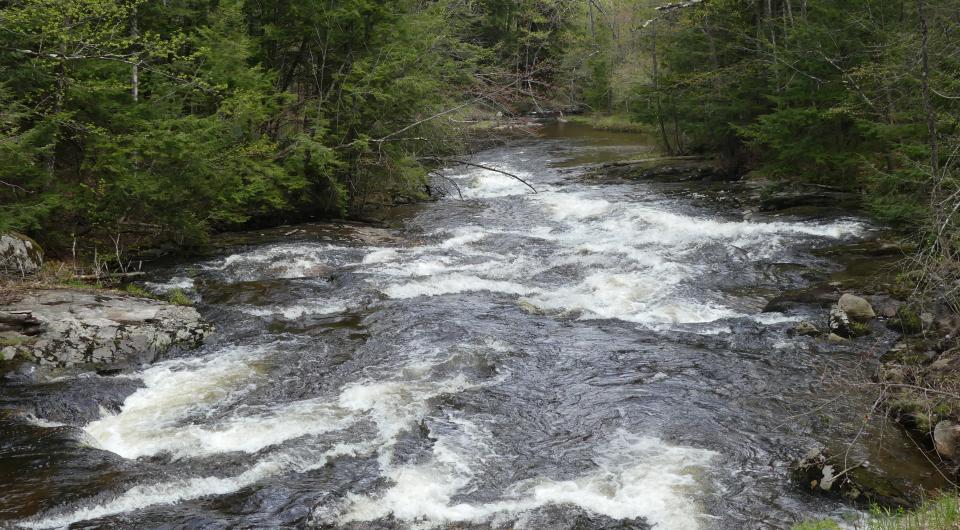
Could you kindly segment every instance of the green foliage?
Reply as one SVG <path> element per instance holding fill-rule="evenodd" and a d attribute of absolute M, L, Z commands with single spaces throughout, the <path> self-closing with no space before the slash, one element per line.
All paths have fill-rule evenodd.
<path fill-rule="evenodd" d="M 954 9 L 940 3 L 828 0 L 801 4 L 782 1 L 752 3 L 733 0 L 713 0 L 694 7 L 674 9 L 643 26 L 644 51 L 651 55 L 657 50 L 657 69 L 635 79 L 634 118 L 657 127 L 661 145 L 670 152 L 708 152 L 724 154 L 731 163 L 782 180 L 800 180 L 863 192 L 868 206 L 881 220 L 917 230 L 931 223 L 931 146 L 921 80 L 924 74 L 917 58 L 921 47 L 920 16 L 930 29 L 927 45 L 930 86 L 960 87 L 960 68 L 954 52 L 958 31 Z M 952 157 L 960 118 L 960 100 L 937 89 L 930 97 L 938 139 L 941 168 Z M 952 188 L 956 176 L 946 171 L 938 176 Z"/>
<path fill-rule="evenodd" d="M 551 28 L 562 26 L 562 3 L 526 3 L 512 20 L 491 7 L 443 0 L 428 4 L 399 0 L 371 3 L 364 0 L 261 2 L 245 0 L 172 0 L 162 3 L 97 0 L 28 0 L 0 5 L 0 25 L 6 44 L 0 52 L 0 230 L 18 229 L 36 236 L 52 255 L 65 253 L 79 239 L 82 253 L 98 248 L 202 244 L 212 231 L 318 215 L 345 216 L 369 202 L 419 196 L 427 175 L 419 160 L 459 150 L 458 135 L 446 120 L 431 119 L 477 83 L 476 70 L 492 61 L 501 43 L 478 44 L 473 33 L 487 26 L 512 33 L 513 56 L 533 45 L 559 49 Z"/>

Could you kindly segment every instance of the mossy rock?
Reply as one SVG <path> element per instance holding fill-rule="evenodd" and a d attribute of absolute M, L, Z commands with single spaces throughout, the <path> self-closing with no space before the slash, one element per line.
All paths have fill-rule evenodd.
<path fill-rule="evenodd" d="M 926 436 L 932 432 L 934 425 L 942 419 L 939 413 L 941 403 L 911 392 L 900 392 L 886 402 L 887 409 L 891 417 L 898 423 L 906 428 Z"/>
<path fill-rule="evenodd" d="M 896 316 L 887 321 L 887 327 L 892 330 L 908 335 L 920 334 L 923 330 L 923 326 L 918 311 L 909 306 L 903 306 L 898 309 Z"/>
<path fill-rule="evenodd" d="M 922 341 L 912 341 L 908 342 L 898 342 L 880 357 L 881 362 L 897 364 L 909 366 L 924 365 L 930 363 L 933 359 L 934 354 L 930 345 Z"/>

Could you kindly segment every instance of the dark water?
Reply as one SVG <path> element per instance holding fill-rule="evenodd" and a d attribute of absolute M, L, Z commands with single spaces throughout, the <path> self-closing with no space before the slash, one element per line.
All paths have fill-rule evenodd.
<path fill-rule="evenodd" d="M 909 444 L 894 431 L 862 420 L 875 395 L 846 381 L 864 381 L 883 335 L 844 348 L 785 334 L 795 320 L 823 317 L 821 309 L 761 314 L 765 302 L 781 290 L 801 287 L 840 268 L 812 250 L 870 237 L 869 225 L 856 218 L 752 220 L 697 204 L 692 196 L 667 194 L 650 184 L 604 185 L 577 182 L 580 163 L 637 156 L 649 150 L 633 136 L 568 127 L 548 129 L 544 136 L 478 154 L 475 161 L 511 171 L 533 183 L 539 194 L 503 175 L 476 168 L 449 171 L 464 194 L 414 209 L 395 234 L 367 230 L 362 241 L 316 225 L 249 237 L 218 258 L 173 268 L 149 288 L 185 288 L 219 332 L 204 349 L 117 379 L 91 375 L 3 388 L 4 403 L 34 411 L 37 421 L 4 420 L 0 464 L 1 517 L 27 527 L 124 528 L 645 528 L 788 528 L 799 518 L 850 514 L 849 508 L 799 491 L 786 480 L 789 460 L 822 443 L 841 448 L 856 437 L 850 454 L 922 482 L 926 470 L 901 451 L 893 458 L 881 448 Z M 102 418 L 79 418 L 64 402 L 64 393 L 102 404 Z"/>

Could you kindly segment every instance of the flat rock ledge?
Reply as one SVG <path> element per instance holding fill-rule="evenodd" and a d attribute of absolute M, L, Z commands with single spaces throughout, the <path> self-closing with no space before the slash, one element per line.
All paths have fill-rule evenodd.
<path fill-rule="evenodd" d="M 149 363 L 174 348 L 189 349 L 199 347 L 212 329 L 194 308 L 106 291 L 61 289 L 27 291 L 18 301 L 0 308 L 0 360 L 20 359 L 47 366 L 64 367 L 87 365 L 110 367 Z"/>

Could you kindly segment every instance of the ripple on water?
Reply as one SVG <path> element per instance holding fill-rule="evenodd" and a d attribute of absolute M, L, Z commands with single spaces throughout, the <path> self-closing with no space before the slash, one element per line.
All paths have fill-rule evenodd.
<path fill-rule="evenodd" d="M 775 435 L 784 403 L 807 399 L 817 357 L 807 341 L 782 344 L 783 328 L 802 314 L 757 314 L 758 300 L 735 294 L 799 281 L 759 265 L 796 261 L 815 267 L 803 248 L 817 242 L 859 237 L 866 228 L 856 220 L 746 222 L 725 220 L 638 185 L 631 188 L 562 183 L 563 175 L 548 166 L 553 143 L 487 151 L 478 160 L 531 180 L 540 193 L 505 175 L 480 168 L 453 168 L 447 174 L 461 184 L 466 203 L 450 199 L 431 204 L 407 224 L 423 237 L 404 246 L 354 246 L 290 240 L 244 249 L 200 265 L 195 275 L 175 270 L 170 281 L 150 286 L 160 291 L 194 282 L 221 335 L 200 357 L 164 361 L 141 372 L 142 386 L 127 397 L 120 411 L 87 424 L 84 430 L 98 447 L 126 458 L 116 491 L 91 484 L 92 497 L 31 518 L 23 525 L 43 529 L 98 518 L 144 528 L 197 520 L 280 526 L 271 509 L 283 510 L 319 525 L 362 529 L 382 523 L 400 528 L 473 527 L 606 528 L 615 520 L 679 530 L 707 527 L 740 528 L 744 521 L 791 520 L 815 503 L 784 488 L 782 470 L 786 457 L 804 446 L 818 424 L 802 416 Z"/>

